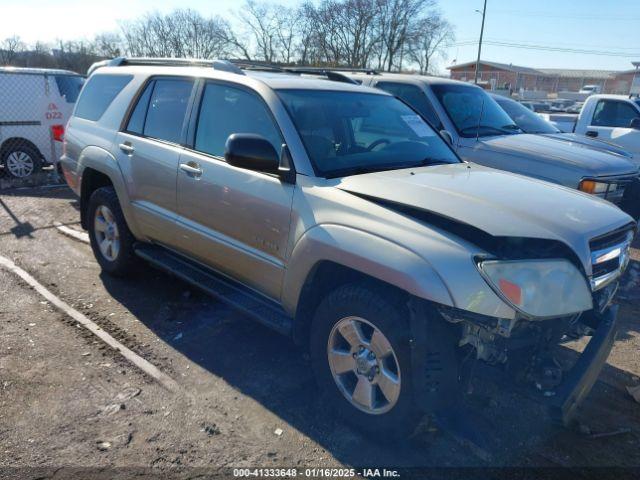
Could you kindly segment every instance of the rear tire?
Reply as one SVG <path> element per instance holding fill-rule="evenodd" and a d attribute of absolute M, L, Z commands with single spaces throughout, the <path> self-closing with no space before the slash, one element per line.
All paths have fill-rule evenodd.
<path fill-rule="evenodd" d="M 25 179 L 40 171 L 42 164 L 42 159 L 40 154 L 37 149 L 26 143 L 18 141 L 13 143 L 4 149 L 0 160 L 4 168 L 5 174 L 11 178 Z"/>
<path fill-rule="evenodd" d="M 408 310 L 402 299 L 362 282 L 340 287 L 328 295 L 321 303 L 316 312 L 311 329 L 310 348 L 312 365 L 319 385 L 328 402 L 345 421 L 382 439 L 408 436 L 416 427 L 421 414 L 414 404 Z"/>
<path fill-rule="evenodd" d="M 114 276 L 124 276 L 131 273 L 137 264 L 137 260 L 133 247 L 135 240 L 127 225 L 116 193 L 113 187 L 102 187 L 93 192 L 89 201 L 87 214 L 88 230 L 91 246 L 95 256 L 103 271 Z"/>

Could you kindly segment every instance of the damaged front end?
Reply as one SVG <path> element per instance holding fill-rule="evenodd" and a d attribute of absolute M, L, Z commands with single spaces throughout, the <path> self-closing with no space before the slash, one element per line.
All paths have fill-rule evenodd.
<path fill-rule="evenodd" d="M 469 391 L 468 387 L 474 376 L 488 375 L 499 380 L 504 385 L 506 380 L 514 389 L 547 404 L 554 419 L 564 424 L 568 423 L 575 409 L 589 392 L 596 380 L 611 350 L 615 339 L 617 306 L 609 305 L 601 312 L 592 310 L 583 314 L 536 321 L 520 318 L 510 319 L 496 319 L 473 314 L 450 307 L 439 307 L 438 312 L 447 323 L 455 325 L 459 334 L 460 360 L 458 364 L 458 379 L 463 390 Z M 564 342 L 579 338 L 585 336 L 592 336 L 587 347 L 570 369 L 566 370 L 558 357 L 560 345 Z"/>
<path fill-rule="evenodd" d="M 415 380 L 419 390 L 433 403 L 435 391 L 458 395 L 471 392 L 472 379 L 486 375 L 547 405 L 554 419 L 564 424 L 569 422 L 576 408 L 590 391 L 606 361 L 615 341 L 617 306 L 612 304 L 621 277 L 628 263 L 628 256 L 635 226 L 630 225 L 590 242 L 592 257 L 592 274 L 588 276 L 567 249 L 555 242 L 520 239 L 494 239 L 493 249 L 486 249 L 489 254 L 475 259 L 479 272 L 499 297 L 513 308 L 515 315 L 511 318 L 498 318 L 455 307 L 421 303 L 422 307 L 413 307 L 412 332 L 419 342 L 419 335 L 427 335 L 423 340 L 428 347 L 424 352 L 414 351 L 414 362 L 426 357 L 426 382 L 423 377 Z M 566 361 L 567 353 L 562 344 L 586 336 L 591 337 L 588 345 L 572 365 Z M 437 347 L 447 341 L 457 345 L 455 361 L 440 359 L 432 369 L 434 356 L 446 351 Z M 444 364 L 456 366 L 438 370 Z M 428 318 L 426 330 L 423 322 Z"/>

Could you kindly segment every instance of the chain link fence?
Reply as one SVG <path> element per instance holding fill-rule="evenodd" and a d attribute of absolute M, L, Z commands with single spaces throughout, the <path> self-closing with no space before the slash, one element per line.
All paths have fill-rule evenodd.
<path fill-rule="evenodd" d="M 82 76 L 68 71 L 60 70 L 0 67 L 0 189 L 22 186 L 61 182 L 58 173 L 58 164 L 62 151 L 62 143 L 66 124 L 71 114 L 84 80 Z"/>

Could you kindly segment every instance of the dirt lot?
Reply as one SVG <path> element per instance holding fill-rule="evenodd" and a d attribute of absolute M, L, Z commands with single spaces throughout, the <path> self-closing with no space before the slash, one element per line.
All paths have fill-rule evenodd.
<path fill-rule="evenodd" d="M 63 187 L 5 191 L 0 194 L 0 253 L 27 271 L 47 288 L 178 382 L 181 390 L 173 394 L 142 373 L 66 315 L 56 310 L 10 272 L 0 269 L 0 478 L 89 478 L 99 471 L 81 469 L 100 467 L 106 478 L 131 476 L 138 469 L 153 476 L 173 474 L 193 478 L 195 471 L 231 475 L 218 467 L 410 467 L 640 467 L 640 407 L 625 390 L 626 385 L 640 385 L 640 250 L 634 250 L 633 264 L 621 294 L 621 331 L 610 360 L 579 414 L 580 428 L 570 430 L 553 425 L 534 402 L 481 384 L 474 403 L 490 426 L 484 446 L 472 448 L 453 435 L 429 426 L 402 444 L 386 445 L 378 438 L 369 438 L 341 424 L 323 405 L 313 380 L 307 356 L 288 340 L 189 288 L 184 284 L 149 268 L 131 278 L 117 280 L 101 274 L 89 246 L 62 235 L 52 224 L 57 221 L 78 229 L 78 204 L 69 190 Z M 630 428 L 628 432 L 606 437 L 592 435 Z M 575 356 L 582 343 L 569 345 L 568 355 Z M 599 478 L 614 472 L 605 468 Z"/>

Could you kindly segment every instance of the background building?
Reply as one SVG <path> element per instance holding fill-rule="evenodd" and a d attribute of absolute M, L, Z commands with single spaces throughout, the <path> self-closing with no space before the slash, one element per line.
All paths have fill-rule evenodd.
<path fill-rule="evenodd" d="M 565 91 L 577 92 L 585 85 L 600 85 L 604 93 L 628 94 L 636 69 L 625 71 L 571 69 L 533 68 L 487 61 L 480 61 L 480 81 L 490 83 L 495 89 L 510 89 L 515 92 L 521 89 L 554 93 Z M 451 79 L 466 81 L 474 80 L 476 61 L 453 65 L 449 67 Z"/>

